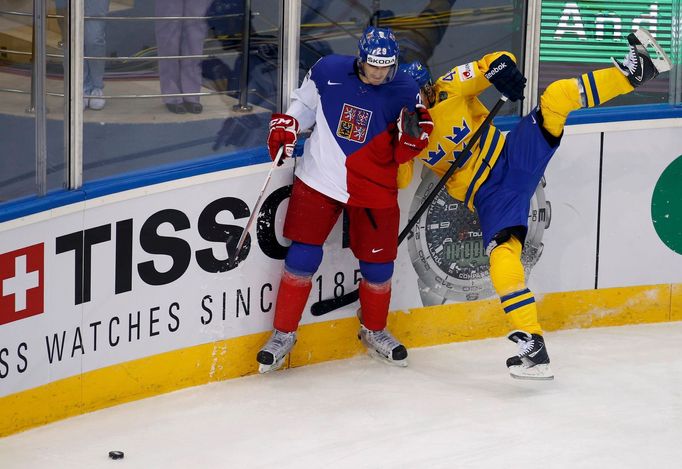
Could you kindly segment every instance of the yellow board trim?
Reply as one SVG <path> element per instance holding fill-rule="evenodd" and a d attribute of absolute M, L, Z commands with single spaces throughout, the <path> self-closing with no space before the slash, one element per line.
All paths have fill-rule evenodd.
<path fill-rule="evenodd" d="M 682 284 L 672 284 L 671 287 L 671 314 L 670 321 L 682 321 Z"/>
<path fill-rule="evenodd" d="M 96 370 L 0 398 L 0 437 L 33 427 L 111 406 L 184 388 L 257 373 L 255 355 L 270 333 L 266 332 L 182 349 Z M 545 330 L 597 327 L 682 320 L 682 284 L 662 285 L 606 289 L 536 295 L 540 321 Z M 498 298 L 468 303 L 460 303 L 394 312 L 389 317 L 389 328 L 409 348 L 504 336 L 509 332 L 506 320 Z M 301 326 L 297 342 L 286 367 L 295 367 L 332 360 L 342 359 L 363 353 L 363 348 L 357 338 L 358 323 L 355 317 Z"/>

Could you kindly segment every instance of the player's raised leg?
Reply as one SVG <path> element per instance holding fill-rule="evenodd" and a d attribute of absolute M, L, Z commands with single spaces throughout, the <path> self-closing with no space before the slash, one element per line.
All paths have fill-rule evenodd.
<path fill-rule="evenodd" d="M 614 66 L 582 74 L 580 77 L 555 81 L 547 87 L 540 100 L 540 109 L 543 119 L 543 126 L 551 135 L 558 137 L 562 134 L 567 117 L 570 112 L 581 108 L 598 106 L 620 95 L 628 93 L 671 68 L 671 61 L 649 32 L 644 29 L 640 29 L 628 35 L 629 52 L 622 61 L 613 59 Z M 655 52 L 655 58 L 648 51 Z"/>
<path fill-rule="evenodd" d="M 668 71 L 672 68 L 672 62 L 661 46 L 657 42 L 648 30 L 641 28 L 636 31 L 628 35 L 629 52 L 622 62 L 612 58 L 613 62 L 620 71 L 626 76 L 633 87 L 638 87 L 662 73 Z M 653 58 L 650 51 L 656 54 Z"/>

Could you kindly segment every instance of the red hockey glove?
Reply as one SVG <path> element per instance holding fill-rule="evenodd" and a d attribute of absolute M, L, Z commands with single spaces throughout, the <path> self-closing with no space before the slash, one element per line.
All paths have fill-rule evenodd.
<path fill-rule="evenodd" d="M 274 162 L 278 151 L 280 147 L 284 146 L 284 152 L 280 161 L 281 165 L 286 157 L 292 157 L 297 138 L 299 127 L 298 121 L 293 117 L 285 114 L 277 113 L 272 113 L 271 120 L 269 126 L 269 133 L 267 143 L 270 156 Z"/>
<path fill-rule="evenodd" d="M 419 154 L 422 150 L 428 146 L 429 137 L 434 125 L 430 115 L 426 107 L 421 104 L 417 104 L 415 112 L 409 112 L 406 107 L 402 109 L 397 123 L 398 135 L 398 144 L 395 153 L 395 159 L 399 164 L 407 162 Z"/>
<path fill-rule="evenodd" d="M 415 108 L 416 108 L 416 112 L 419 119 L 419 126 L 423 133 L 426 133 L 425 140 L 428 145 L 428 139 L 434 127 L 434 124 L 430 115 L 427 108 L 422 104 L 417 104 Z M 426 147 L 426 145 L 423 146 Z"/>

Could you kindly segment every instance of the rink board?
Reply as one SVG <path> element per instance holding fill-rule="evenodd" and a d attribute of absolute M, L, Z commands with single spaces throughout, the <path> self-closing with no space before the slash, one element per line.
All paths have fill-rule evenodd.
<path fill-rule="evenodd" d="M 227 265 L 226 245 L 245 224 L 269 165 L 262 165 L 192 177 L 90 199 L 1 224 L 0 274 L 3 281 L 0 327 L 0 435 L 115 404 L 189 386 L 255 373 L 255 354 L 271 328 L 276 290 L 286 244 L 280 233 L 292 176 L 290 163 L 275 172 L 243 260 L 235 270 Z M 678 137 L 682 120 L 675 120 L 636 139 L 620 125 L 599 133 L 588 127 L 569 129 L 561 148 L 547 170 L 545 193 L 552 206 L 552 220 L 543 237 L 545 248 L 528 282 L 538 297 L 540 320 L 546 330 L 682 320 L 682 256 L 665 245 L 652 226 L 651 197 L 660 175 L 682 155 Z M 415 270 L 403 245 L 396 266 L 390 328 L 409 347 L 501 336 L 508 330 L 496 298 L 426 307 L 421 304 Z M 290 367 L 347 357 L 362 352 L 357 336 L 356 305 L 319 317 L 304 313 L 299 341 L 291 357 Z M 353 289 L 359 277 L 339 221 L 326 245 L 325 260 L 314 280 L 310 303 Z M 403 225 L 419 180 L 400 194 Z"/>

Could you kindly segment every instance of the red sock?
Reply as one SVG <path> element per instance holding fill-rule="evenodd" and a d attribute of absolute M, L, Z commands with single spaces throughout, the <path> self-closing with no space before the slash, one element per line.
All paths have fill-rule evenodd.
<path fill-rule="evenodd" d="M 311 277 L 304 277 L 293 274 L 285 270 L 281 279 L 278 292 L 274 320 L 274 328 L 282 332 L 293 332 L 297 330 L 303 311 L 312 287 Z"/>
<path fill-rule="evenodd" d="M 380 284 L 371 283 L 361 279 L 359 290 L 362 320 L 364 326 L 368 329 L 374 331 L 383 330 L 386 326 L 388 311 L 391 295 L 391 284 L 390 280 L 384 283 Z"/>

